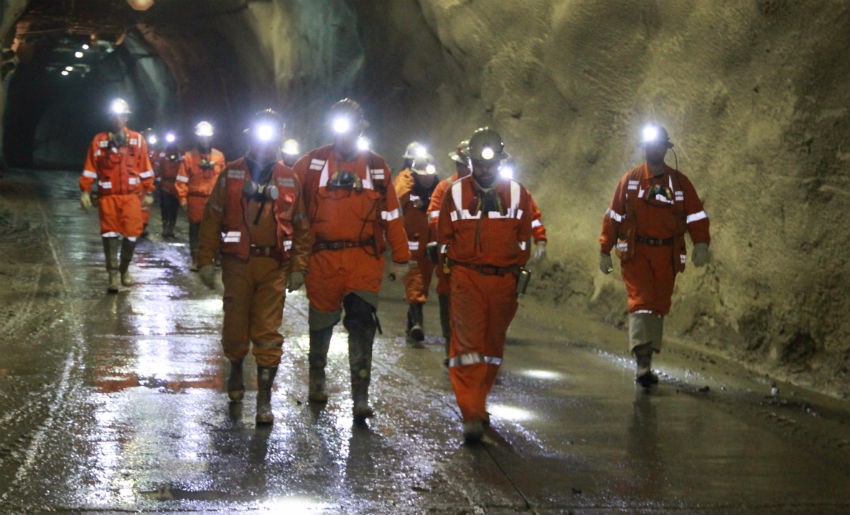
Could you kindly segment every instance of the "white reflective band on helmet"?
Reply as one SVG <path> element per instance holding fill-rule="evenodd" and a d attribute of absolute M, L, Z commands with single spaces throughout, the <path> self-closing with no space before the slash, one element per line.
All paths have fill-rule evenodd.
<path fill-rule="evenodd" d="M 182 175 L 178 175 L 176 178 L 177 181 L 188 183 L 190 179 L 189 178 L 189 177 Z"/>
<path fill-rule="evenodd" d="M 231 231 L 222 234 L 222 239 L 224 243 L 239 243 L 241 240 L 241 231 Z"/>
<path fill-rule="evenodd" d="M 283 245 L 284 251 L 290 251 L 292 247 L 292 240 L 284 240 Z"/>
<path fill-rule="evenodd" d="M 132 177 L 128 178 L 128 184 L 132 185 L 141 183 L 140 182 L 140 179 L 136 177 Z"/>
<path fill-rule="evenodd" d="M 415 251 L 413 250 L 418 250 L 420 245 L 418 241 L 408 241 L 409 250 Z"/>
<path fill-rule="evenodd" d="M 395 209 L 391 211 L 382 211 L 381 214 L 382 219 L 387 221 L 391 221 L 399 218 L 400 217 L 400 213 L 398 209 Z"/>
<path fill-rule="evenodd" d="M 112 183 L 109 181 L 99 181 L 98 184 L 99 187 L 105 189 L 111 189 L 112 187 Z"/>
<path fill-rule="evenodd" d="M 533 228 L 535 228 L 543 226 L 543 224 L 539 219 L 538 221 L 537 219 L 532 221 L 531 226 Z"/>
<path fill-rule="evenodd" d="M 97 174 L 95 172 L 87 170 L 84 170 L 82 174 L 85 177 L 95 179 L 97 178 Z"/>
<path fill-rule="evenodd" d="M 609 208 L 606 212 L 606 213 L 610 218 L 619 223 L 621 223 L 625 217 L 625 215 L 618 214 L 618 213 Z"/>
<path fill-rule="evenodd" d="M 690 223 L 708 218 L 707 212 L 703 211 L 699 211 L 701 212 L 694 213 L 686 217 L 686 223 Z"/>
<path fill-rule="evenodd" d="M 440 212 L 439 210 L 435 210 L 431 212 L 428 214 L 429 219 L 435 219 L 439 218 Z"/>
<path fill-rule="evenodd" d="M 144 179 L 155 176 L 154 175 L 154 173 L 152 170 L 148 170 L 139 174 L 140 177 Z"/>

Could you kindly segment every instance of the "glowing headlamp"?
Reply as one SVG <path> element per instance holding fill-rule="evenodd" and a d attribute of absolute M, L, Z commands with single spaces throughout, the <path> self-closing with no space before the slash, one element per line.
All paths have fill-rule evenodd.
<path fill-rule="evenodd" d="M 201 121 L 196 125 L 195 130 L 195 135 L 199 137 L 212 137 L 214 134 L 214 129 L 211 123 L 205 121 Z"/>
<path fill-rule="evenodd" d="M 416 147 L 415 152 L 415 156 L 418 158 L 426 158 L 428 155 L 427 148 L 421 145 Z"/>
<path fill-rule="evenodd" d="M 156 145 L 158 141 L 158 139 L 156 135 L 155 134 L 151 134 L 149 135 L 148 136 L 147 141 L 149 145 Z"/>
<path fill-rule="evenodd" d="M 121 99 L 116 99 L 111 102 L 110 109 L 111 114 L 116 115 L 127 115 L 130 113 L 129 106 L 125 100 Z"/>
<path fill-rule="evenodd" d="M 332 128 L 335 133 L 340 134 L 344 134 L 350 132 L 352 128 L 351 120 L 347 117 L 339 117 L 335 118 L 332 122 Z"/>
<path fill-rule="evenodd" d="M 282 148 L 282 152 L 287 155 L 300 155 L 300 146 L 297 140 L 293 139 L 287 139 L 284 143 Z"/>
<path fill-rule="evenodd" d="M 507 179 L 513 179 L 514 173 L 514 167 L 509 164 L 505 164 L 499 167 L 499 172 L 500 176 Z"/>
<path fill-rule="evenodd" d="M 277 135 L 277 131 L 273 125 L 269 123 L 261 123 L 257 125 L 256 124 L 254 132 L 255 136 L 258 141 L 266 143 L 272 141 L 275 137 Z"/>
<path fill-rule="evenodd" d="M 84 55 L 85 54 L 81 51 L 76 51 L 74 54 L 75 57 L 78 58 L 78 59 L 83 57 Z"/>
<path fill-rule="evenodd" d="M 646 125 L 642 130 L 642 144 L 649 144 L 657 142 L 659 138 L 660 133 L 658 127 L 651 125 Z"/>
<path fill-rule="evenodd" d="M 171 132 L 170 132 L 166 134 L 165 139 L 167 143 L 173 143 L 176 141 L 176 137 L 175 133 Z"/>
<path fill-rule="evenodd" d="M 358 150 L 362 151 L 366 151 L 370 150 L 371 146 L 371 143 L 369 139 L 363 136 L 359 136 L 357 140 L 357 146 Z"/>
<path fill-rule="evenodd" d="M 485 160 L 492 160 L 495 156 L 495 151 L 490 147 L 484 147 L 481 151 L 481 158 Z"/>
<path fill-rule="evenodd" d="M 427 174 L 435 174 L 436 172 L 436 167 L 432 164 L 428 164 L 427 166 L 426 164 L 425 170 Z"/>

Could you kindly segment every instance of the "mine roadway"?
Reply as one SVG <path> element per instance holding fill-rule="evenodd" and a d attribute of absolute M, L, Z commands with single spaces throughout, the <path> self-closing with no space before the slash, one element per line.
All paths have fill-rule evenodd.
<path fill-rule="evenodd" d="M 336 328 L 329 361 L 330 403 L 318 408 L 307 403 L 307 301 L 303 291 L 288 295 L 282 330 L 287 339 L 273 395 L 275 422 L 271 429 L 254 426 L 255 368 L 248 359 L 248 391 L 242 406 L 229 404 L 224 389 L 227 365 L 220 351 L 221 290 L 209 291 L 189 269 L 185 217 L 177 225 L 183 239 L 161 241 L 157 209 L 151 219 L 151 236 L 139 243 L 133 273 L 138 284 L 109 296 L 96 210 L 83 211 L 78 204 L 77 172 L 9 171 L 0 183 L 0 513 L 68 512 L 73 513 L 186 512 L 511 514 L 516 513 L 739 513 L 743 514 L 850 513 L 850 412 L 849 403 L 767 380 L 736 365 L 683 346 L 672 346 L 656 360 L 662 383 L 650 393 L 635 387 L 622 331 L 580 318 L 571 325 L 541 323 L 534 304 L 525 298 L 510 331 L 504 366 L 489 403 L 493 423 L 482 444 L 463 444 L 459 414 L 444 366 L 435 302 L 426 306 L 428 337 L 424 350 L 406 344 L 404 334 L 405 307 L 400 284 L 385 282 L 379 309 L 384 332 L 376 339 L 371 396 L 377 415 L 364 426 L 352 424 L 344 329 Z"/>

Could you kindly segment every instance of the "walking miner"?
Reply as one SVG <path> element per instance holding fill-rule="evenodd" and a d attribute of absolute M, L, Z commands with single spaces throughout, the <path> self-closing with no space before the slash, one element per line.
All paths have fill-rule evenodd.
<path fill-rule="evenodd" d="M 406 270 L 410 255 L 395 189 L 392 182 L 390 169 L 380 155 L 369 150 L 358 149 L 357 141 L 367 124 L 359 104 L 351 99 L 343 99 L 333 105 L 330 111 L 330 122 L 334 135 L 333 143 L 310 151 L 296 163 L 295 168 L 304 183 L 304 197 L 314 241 L 306 283 L 309 308 L 310 345 L 309 357 L 309 400 L 314 403 L 326 403 L 328 398 L 325 388 L 325 368 L 333 327 L 339 320 L 343 308 L 345 312 L 343 323 L 348 332 L 348 346 L 354 421 L 360 424 L 373 415 L 368 393 L 371 375 L 372 349 L 378 321 L 376 313 L 378 297 L 385 264 L 383 253 L 386 240 L 392 248 L 390 277 L 401 276 Z"/>
<path fill-rule="evenodd" d="M 227 164 L 218 180 L 206 205 L 200 228 L 197 257 L 202 281 L 210 288 L 214 287 L 215 268 L 213 261 L 217 251 L 221 251 L 224 317 L 222 331 L 223 352 L 232 365 L 227 385 L 229 399 L 234 402 L 242 401 L 244 394 L 243 361 L 250 347 L 257 364 L 258 385 L 256 419 L 257 425 L 273 423 L 274 417 L 271 406 L 271 389 L 281 359 L 283 338 L 279 330 L 282 320 L 285 292 L 297 290 L 303 284 L 311 242 L 301 194 L 301 183 L 292 169 L 277 161 L 283 127 L 282 119 L 272 109 L 255 114 L 250 130 L 251 144 L 245 156 Z"/>
<path fill-rule="evenodd" d="M 427 299 L 435 264 L 427 258 L 425 251 L 426 245 L 432 240 L 429 227 L 427 211 L 433 193 L 439 181 L 432 157 L 422 145 L 412 142 L 407 148 L 403 156 L 406 166 L 395 178 L 395 188 L 402 210 L 405 228 L 412 259 L 412 266 L 404 277 L 405 292 L 408 309 L 406 334 L 416 347 L 421 347 L 425 337 L 424 332 L 423 307 Z"/>
<path fill-rule="evenodd" d="M 486 409 L 486 399 L 496 379 L 502 361 L 507 330 L 517 310 L 518 279 L 528 273 L 523 267 L 529 257 L 528 243 L 532 235 L 529 193 L 516 181 L 498 176 L 499 162 L 506 158 L 503 140 L 496 131 L 485 127 L 475 131 L 469 142 L 471 176 L 459 180 L 450 186 L 442 202 L 438 222 L 438 243 L 446 246 L 451 275 L 449 375 L 463 419 L 463 433 L 467 443 L 482 439 L 484 426 L 490 422 Z"/>
<path fill-rule="evenodd" d="M 117 293 L 121 284 L 129 287 L 134 283 L 129 270 L 137 240 L 143 230 L 142 204 L 149 206 L 153 203 L 154 175 L 148 155 L 146 142 L 140 133 L 130 130 L 126 126 L 130 111 L 128 103 L 122 99 L 115 99 L 110 107 L 111 130 L 96 134 L 89 147 L 82 175 L 79 180 L 81 195 L 80 201 L 83 208 L 87 209 L 92 206 L 90 193 L 95 180 L 98 187 L 98 207 L 103 245 L 109 279 L 108 293 Z"/>
<path fill-rule="evenodd" d="M 693 264 L 699 268 L 708 262 L 709 220 L 694 187 L 685 175 L 665 164 L 665 155 L 673 146 L 664 127 L 649 125 L 643 129 L 642 144 L 645 155 L 645 163 L 627 172 L 617 186 L 610 208 L 606 211 L 599 240 L 601 246 L 600 269 L 606 275 L 614 270 L 610 253 L 613 247 L 621 261 L 621 270 L 628 297 L 629 346 L 636 362 L 636 382 L 646 389 L 659 380 L 651 368 L 652 354 L 661 351 L 663 324 L 663 317 L 669 312 L 676 274 L 685 270 L 686 260 L 685 234 L 689 233 L 693 243 Z"/>
<path fill-rule="evenodd" d="M 167 133 L 166 138 L 166 144 L 164 150 L 157 155 L 153 164 L 156 175 L 156 180 L 159 185 L 162 230 L 161 234 L 163 238 L 173 238 L 179 202 L 177 196 L 178 192 L 176 183 L 179 169 L 182 165 L 182 160 L 174 133 Z"/>
<path fill-rule="evenodd" d="M 436 245 L 437 231 L 437 223 L 443 198 L 446 192 L 454 183 L 470 174 L 468 148 L 469 140 L 463 140 L 458 145 L 456 150 L 448 154 L 455 164 L 456 172 L 450 177 L 439 182 L 432 195 L 427 211 L 433 242 L 437 256 L 434 260 L 436 264 L 435 270 L 437 279 L 436 290 L 438 295 L 441 329 L 445 344 L 445 356 L 444 365 L 448 367 L 448 361 L 450 341 L 450 320 L 449 316 L 450 302 L 450 294 L 449 271 L 448 263 L 445 257 L 445 247 Z"/>
<path fill-rule="evenodd" d="M 202 121 L 195 126 L 196 146 L 184 154 L 177 175 L 176 189 L 181 209 L 187 212 L 189 224 L 189 243 L 192 261 L 191 270 L 198 271 L 197 254 L 200 225 L 204 215 L 204 209 L 208 199 L 211 194 L 221 172 L 224 168 L 226 163 L 224 154 L 211 146 L 214 129 L 210 122 Z"/>

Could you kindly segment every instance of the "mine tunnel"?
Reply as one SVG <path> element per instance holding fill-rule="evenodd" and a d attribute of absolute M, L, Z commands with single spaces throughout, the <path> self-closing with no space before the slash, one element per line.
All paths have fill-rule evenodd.
<path fill-rule="evenodd" d="M 522 0 L 6 0 L 0 3 L 2 96 L 0 142 L 0 511 L 375 513 L 846 513 L 850 508 L 850 230 L 850 6 L 844 1 L 745 0 L 724 2 Z M 286 294 L 281 361 L 272 392 L 273 426 L 255 425 L 254 401 L 262 387 L 260 360 L 247 356 L 244 401 L 228 403 L 228 363 L 222 351 L 222 285 L 209 291 L 194 266 L 186 213 L 178 212 L 176 235 L 161 233 L 159 188 L 145 236 L 135 241 L 134 284 L 109 293 L 97 210 L 80 208 L 80 179 L 94 135 L 109 130 L 115 98 L 128 102 L 128 129 L 175 135 L 182 153 L 194 147 L 198 121 L 209 121 L 215 129 L 212 145 L 233 162 L 252 147 L 251 117 L 269 107 L 279 114 L 302 155 L 333 140 L 327 113 L 344 97 L 358 101 L 365 119 L 361 132 L 397 182 L 411 141 L 429 150 L 439 180 L 451 177 L 463 142 L 485 126 L 499 133 L 513 166 L 512 179 L 532 194 L 546 228 L 545 255 L 526 264 L 531 278 L 507 332 L 503 363 L 488 400 L 484 441 L 471 444 L 453 386 L 434 283 L 422 313 L 424 336 L 412 346 L 404 281 L 382 280 L 371 375 L 374 417 L 361 425 L 349 389 L 348 322 L 335 324 L 327 358 L 328 404 L 309 402 L 311 305 L 303 288 Z M 711 235 L 704 266 L 693 266 L 699 238 L 691 231 L 663 327 L 663 352 L 650 354 L 658 385 L 637 386 L 630 340 L 635 320 L 616 256 L 607 275 L 599 253 L 604 221 L 619 216 L 611 199 L 624 174 L 646 160 L 645 126 L 663 127 L 669 138 L 665 164 L 686 174 L 702 206 L 687 220 L 710 219 Z M 647 238 L 645 245 L 672 245 L 663 238 Z M 501 265 L 477 272 L 498 276 Z"/>

